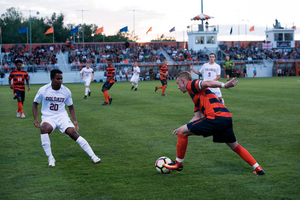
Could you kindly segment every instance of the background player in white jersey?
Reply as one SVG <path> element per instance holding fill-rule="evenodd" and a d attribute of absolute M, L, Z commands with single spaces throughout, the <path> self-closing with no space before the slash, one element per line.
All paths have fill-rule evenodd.
<path fill-rule="evenodd" d="M 132 87 L 131 88 L 132 91 L 134 87 L 133 81 L 135 84 L 135 91 L 137 91 L 139 78 L 140 70 L 140 68 L 138 66 L 136 61 L 135 60 L 133 67 L 133 71 L 131 72 L 129 72 L 129 74 L 133 74 L 131 78 L 130 83 Z"/>
<path fill-rule="evenodd" d="M 80 77 L 84 80 L 85 88 L 85 95 L 84 99 L 88 98 L 87 97 L 87 93 L 90 97 L 91 93 L 91 91 L 89 87 L 90 84 L 94 77 L 94 71 L 91 67 L 90 69 L 90 63 L 86 63 L 86 67 L 82 68 L 82 70 L 80 72 Z"/>
<path fill-rule="evenodd" d="M 220 64 L 219 66 L 216 62 L 215 64 L 216 55 L 213 53 L 212 52 L 209 56 L 209 63 L 205 63 L 200 70 L 201 71 L 196 71 L 192 65 L 190 70 L 199 75 L 202 75 L 204 81 L 217 81 L 220 79 L 221 69 Z M 224 99 L 222 98 L 222 94 L 220 90 L 220 88 L 209 88 L 219 99 L 224 105 Z"/>
<path fill-rule="evenodd" d="M 41 130 L 41 138 L 42 146 L 47 156 L 48 156 L 49 166 L 54 167 L 55 165 L 55 160 L 52 154 L 49 135 L 52 132 L 57 128 L 63 133 L 67 134 L 69 136 L 80 145 L 83 150 L 90 156 L 94 163 L 98 163 L 102 160 L 96 156 L 93 151 L 88 142 L 82 137 L 78 133 L 79 127 L 77 121 L 70 90 L 62 85 L 63 76 L 62 78 L 62 73 L 59 69 L 55 69 L 51 71 L 51 83 L 48 84 L 40 88 L 34 99 L 33 103 L 32 108 L 34 119 L 34 125 Z M 38 104 L 42 101 L 42 107 L 41 111 L 42 115 L 42 122 L 40 125 L 38 118 Z M 68 106 L 70 114 L 74 122 L 74 125 L 71 121 L 65 108 L 65 104 Z"/>

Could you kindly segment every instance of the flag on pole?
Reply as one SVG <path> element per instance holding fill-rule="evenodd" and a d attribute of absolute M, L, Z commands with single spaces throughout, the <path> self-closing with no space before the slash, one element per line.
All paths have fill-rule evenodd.
<path fill-rule="evenodd" d="M 292 29 L 296 29 L 296 26 L 293 26 Z M 0 34 L 1 32 L 1 26 L 0 28 Z"/>
<path fill-rule="evenodd" d="M 254 26 L 252 26 L 249 30 L 250 32 L 254 31 Z"/>
<path fill-rule="evenodd" d="M 119 33 L 126 32 L 128 31 L 128 26 L 125 27 L 121 29 L 120 29 Z"/>
<path fill-rule="evenodd" d="M 148 31 L 145 33 L 148 34 L 148 32 L 152 31 L 152 27 L 150 27 Z"/>
<path fill-rule="evenodd" d="M 18 30 L 19 35 L 20 34 L 25 33 L 27 33 L 28 27 L 25 27 Z"/>
<path fill-rule="evenodd" d="M 47 34 L 53 33 L 53 27 L 50 28 L 44 33 Z"/>
<path fill-rule="evenodd" d="M 71 35 L 72 35 L 79 32 L 79 26 L 76 27 L 70 31 Z"/>
<path fill-rule="evenodd" d="M 168 31 L 171 32 L 175 31 L 175 25 L 173 28 Z"/>
<path fill-rule="evenodd" d="M 1 33 L 1 26 L 0 28 L 0 35 Z"/>
<path fill-rule="evenodd" d="M 101 28 L 100 28 L 96 30 L 96 34 L 102 33 L 104 31 L 102 26 Z"/>
<path fill-rule="evenodd" d="M 230 30 L 230 36 L 232 34 L 233 28 L 232 26 Z"/>

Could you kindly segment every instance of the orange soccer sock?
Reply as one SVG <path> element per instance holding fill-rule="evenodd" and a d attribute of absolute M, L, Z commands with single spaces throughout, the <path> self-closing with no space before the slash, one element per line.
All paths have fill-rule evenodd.
<path fill-rule="evenodd" d="M 257 162 L 255 160 L 248 151 L 244 148 L 242 146 L 238 145 L 234 150 L 234 152 L 235 152 L 245 161 L 250 165 L 252 166 L 256 164 Z"/>
<path fill-rule="evenodd" d="M 105 98 L 105 102 L 108 103 L 109 95 L 107 91 L 103 91 L 104 96 Z"/>
<path fill-rule="evenodd" d="M 163 89 L 164 86 L 160 86 L 158 87 L 156 88 L 158 89 Z"/>
<path fill-rule="evenodd" d="M 167 88 L 163 86 L 162 90 L 162 94 L 164 94 L 164 93 L 166 89 Z"/>
<path fill-rule="evenodd" d="M 17 112 L 21 112 L 22 115 L 23 113 L 23 106 L 22 102 L 18 102 L 18 108 Z"/>
<path fill-rule="evenodd" d="M 178 139 L 177 144 L 177 158 L 176 160 L 181 163 L 182 163 L 185 156 L 186 150 L 187 150 L 188 140 L 188 136 L 180 134 L 177 134 Z"/>

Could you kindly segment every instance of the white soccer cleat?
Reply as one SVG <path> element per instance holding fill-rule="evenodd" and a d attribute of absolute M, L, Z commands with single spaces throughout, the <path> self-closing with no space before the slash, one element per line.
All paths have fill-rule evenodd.
<path fill-rule="evenodd" d="M 25 114 L 23 113 L 21 116 L 21 118 L 25 118 Z"/>
<path fill-rule="evenodd" d="M 48 162 L 49 160 L 49 167 L 54 167 L 55 165 L 55 161 L 54 157 L 50 158 L 49 158 Z"/>
<path fill-rule="evenodd" d="M 96 164 L 101 162 L 101 159 L 97 157 L 96 156 L 93 160 L 94 163 Z"/>
<path fill-rule="evenodd" d="M 20 112 L 17 112 L 16 110 L 16 116 L 19 117 L 20 117 Z"/>

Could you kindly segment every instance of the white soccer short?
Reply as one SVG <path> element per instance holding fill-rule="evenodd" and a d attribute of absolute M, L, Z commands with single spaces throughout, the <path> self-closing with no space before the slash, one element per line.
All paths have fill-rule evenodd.
<path fill-rule="evenodd" d="M 42 115 L 42 122 L 41 124 L 45 122 L 49 123 L 53 128 L 52 133 L 56 128 L 58 129 L 63 133 L 65 133 L 65 130 L 70 127 L 74 127 L 75 128 L 74 124 L 72 122 L 68 116 L 52 117 L 43 117 Z"/>
<path fill-rule="evenodd" d="M 134 82 L 137 84 L 139 80 L 139 76 L 132 76 L 131 80 L 129 81 Z"/>
<path fill-rule="evenodd" d="M 222 92 L 221 94 L 220 88 L 208 88 L 218 97 L 222 97 Z"/>
<path fill-rule="evenodd" d="M 91 82 L 91 78 L 87 78 L 89 79 L 83 79 L 84 81 L 85 86 L 89 86 Z"/>

